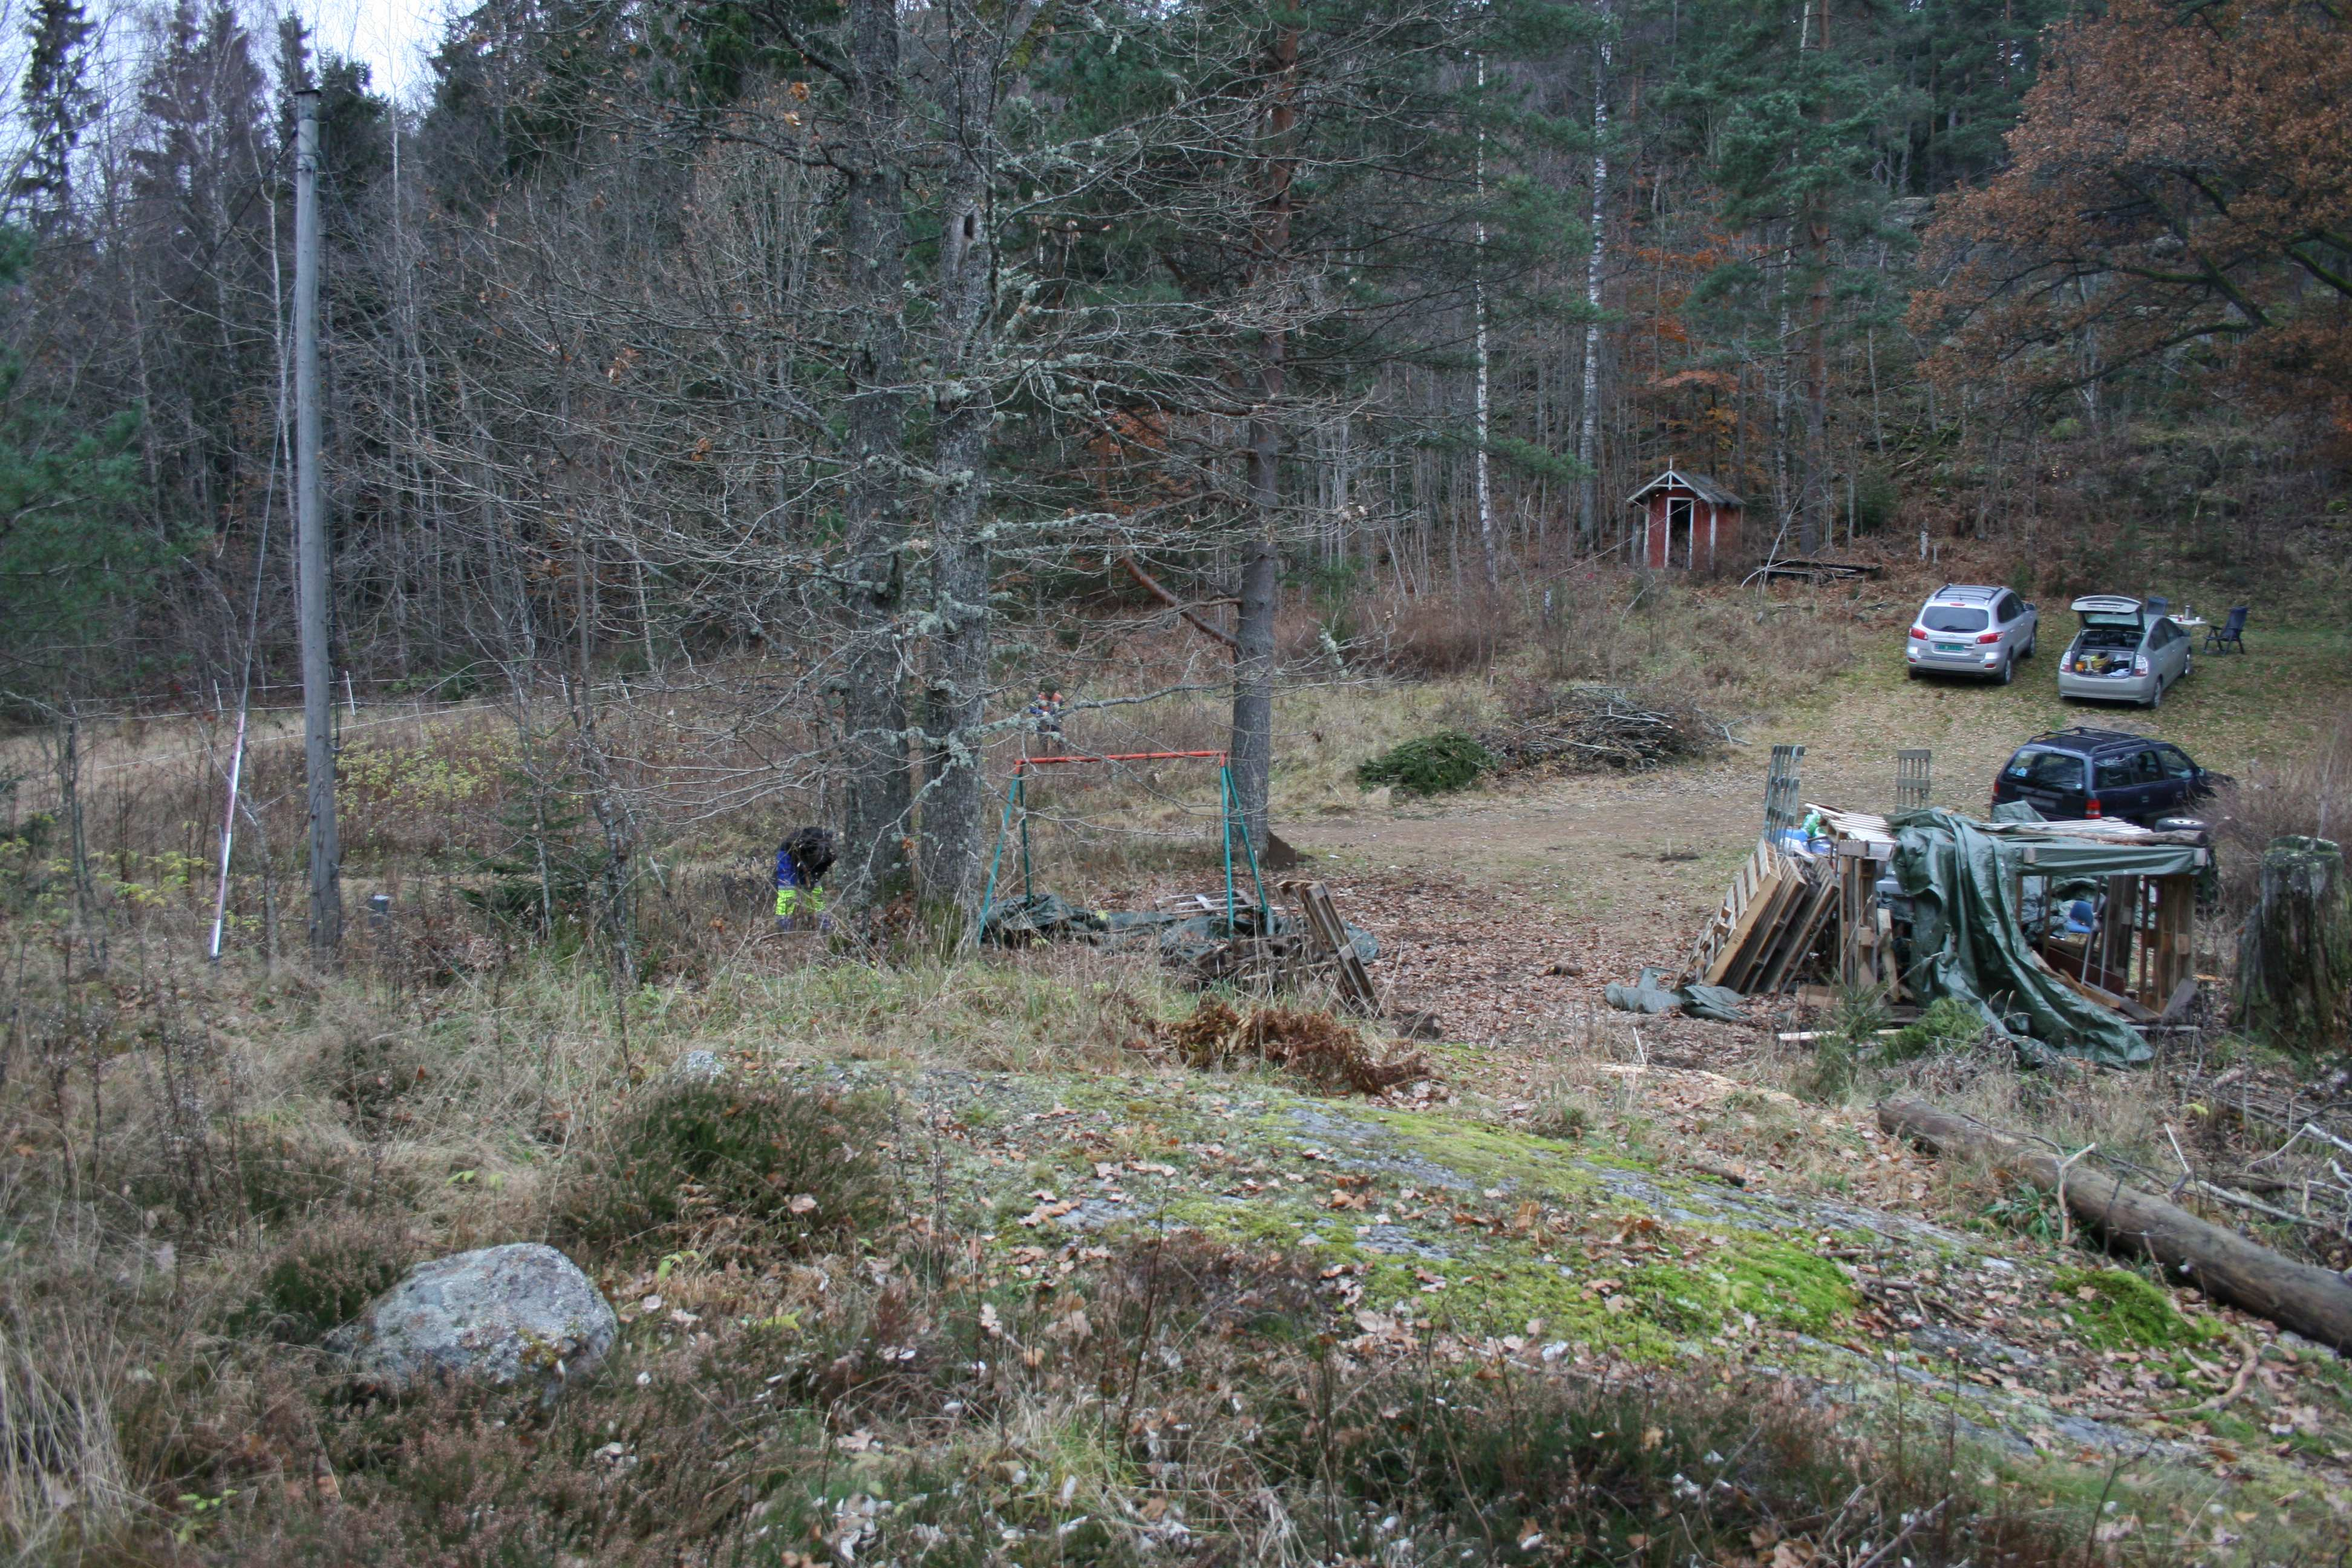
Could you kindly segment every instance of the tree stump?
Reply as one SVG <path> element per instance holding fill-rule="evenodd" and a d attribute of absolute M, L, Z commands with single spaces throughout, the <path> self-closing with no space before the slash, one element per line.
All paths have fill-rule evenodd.
<path fill-rule="evenodd" d="M 2341 1044 L 2347 1023 L 2347 992 L 2352 988 L 2352 910 L 2347 910 L 2342 850 L 2334 841 L 2292 835 L 2274 839 L 2262 858 L 2259 903 L 2247 919 L 2240 935 L 2238 1026 L 2283 1045 L 2316 1049 Z"/>

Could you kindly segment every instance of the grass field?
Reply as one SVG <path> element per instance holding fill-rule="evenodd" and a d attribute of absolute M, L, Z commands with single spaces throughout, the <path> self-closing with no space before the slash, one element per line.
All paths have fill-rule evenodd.
<path fill-rule="evenodd" d="M 1863 593 L 1590 584 L 1478 667 L 1401 674 L 1411 649 L 1325 672 L 1283 699 L 1275 816 L 1381 939 L 1391 997 L 1442 1018 L 1435 1079 L 1391 1105 L 1339 1106 L 1260 1066 L 1191 1070 L 1165 1045 L 1197 995 L 1148 959 L 1053 948 L 974 957 L 776 940 L 761 916 L 761 810 L 698 821 L 659 846 L 644 983 L 622 993 L 582 930 L 536 944 L 465 902 L 515 802 L 514 725 L 491 712 L 408 721 L 354 749 L 352 884 L 400 889 L 392 928 L 358 927 L 341 974 L 267 963 L 250 883 L 226 963 L 203 965 L 205 819 L 217 801 L 201 747 L 165 721 L 101 738 L 96 760 L 164 781 L 94 793 L 95 928 L 59 878 L 59 845 L 18 837 L 0 862 L 10 1015 L 0 1068 L 0 1537 L 23 1562 L 1168 1563 L 1957 1563 L 2214 1564 L 2327 1561 L 2352 1505 L 2352 1378 L 2335 1359 L 2095 1258 L 1992 1181 L 1878 1141 L 1867 1096 L 1897 1086 L 2153 1163 L 2188 1129 L 2172 1079 L 2155 1073 L 2046 1080 L 1979 1048 L 1842 1078 L 1760 1029 L 1610 1013 L 1601 987 L 1676 954 L 1753 838 L 1766 744 L 1805 742 L 1809 795 L 1883 805 L 1898 746 L 1935 748 L 1938 798 L 1969 808 L 2018 739 L 2067 721 L 2150 730 L 2242 776 L 2308 782 L 2340 743 L 2347 643 L 2321 604 L 2252 623 L 2246 658 L 2206 659 L 2158 715 L 2061 709 L 2042 658 L 2009 689 L 1905 680 L 1900 639 L 1917 586 L 1897 574 Z M 629 1321 L 607 1373 L 551 1409 L 458 1390 L 377 1401 L 351 1387 L 317 1340 L 411 1261 L 522 1237 L 572 1247 Z M 1355 764 L 1400 739 L 1486 721 L 1523 684 L 1581 679 L 1669 689 L 1734 721 L 1745 744 L 1656 773 L 1511 781 L 1421 804 L 1360 792 Z M 1210 776 L 1177 769 L 1055 781 L 1047 868 L 1076 896 L 1148 896 L 1215 876 Z M 856 1115 L 883 1203 L 853 1234 L 784 1224 L 761 1164 L 811 1117 Z M 710 1051 L 733 1075 L 698 1112 L 743 1168 L 664 1176 L 681 1153 L 647 1132 L 687 1051 Z M 1103 749 L 1214 748 L 1223 704 L 1207 695 L 1073 716 L 1072 743 Z M 281 899 L 295 884 L 289 762 L 259 770 Z M 2030 1347 L 2038 1372 L 1964 1369 L 1966 1335 Z M 2179 1413 L 2226 1393 L 2248 1344 L 2260 1373 L 2228 1408 Z M 1801 1247 L 1753 1229 L 1771 1215 L 1803 1223 Z M 1906 1315 L 1905 1291 L 1936 1294 L 1953 1315 Z M 853 1112 L 817 1084 L 870 1089 Z"/>

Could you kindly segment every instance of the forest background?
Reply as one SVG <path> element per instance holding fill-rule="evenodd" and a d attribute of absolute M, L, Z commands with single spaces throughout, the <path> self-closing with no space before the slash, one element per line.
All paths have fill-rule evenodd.
<path fill-rule="evenodd" d="M 2320 3 L 1430 0 L 1164 6 L 1101 0 L 488 4 L 453 15 L 409 102 L 261 10 L 36 0 L 14 115 L 0 402 L 0 687 L 74 787 L 76 729 L 103 717 L 283 703 L 296 668 L 288 441 L 293 89 L 320 89 L 329 242 L 328 457 L 337 666 L 355 692 L 502 703 L 513 724 L 502 855 L 525 857 L 548 927 L 569 888 L 631 971 L 629 904 L 667 841 L 735 812 L 844 824 L 845 893 L 971 910 L 993 820 L 988 760 L 1038 684 L 1118 704 L 1177 691 L 1231 692 L 1234 779 L 1254 835 L 1265 834 L 1276 681 L 1456 660 L 1569 612 L 1570 584 L 1629 563 L 1627 492 L 1669 463 L 1713 475 L 1748 498 L 1751 553 L 2009 540 L 2029 592 L 2103 587 L 2153 532 L 2201 568 L 2250 584 L 2341 542 L 2352 395 L 2352 61 L 2340 11 Z M 1116 675 L 1121 638 L 1158 623 L 1190 651 Z"/>

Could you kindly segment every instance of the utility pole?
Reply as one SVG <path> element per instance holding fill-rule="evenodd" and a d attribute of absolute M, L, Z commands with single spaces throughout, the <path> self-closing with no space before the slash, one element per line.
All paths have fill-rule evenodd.
<path fill-rule="evenodd" d="M 298 91 L 295 247 L 295 483 L 298 533 L 298 610 L 303 690 L 310 859 L 309 935 L 314 962 L 331 963 L 338 954 L 341 932 L 339 840 L 336 819 L 329 553 L 320 467 L 321 423 L 319 378 L 319 330 L 321 244 L 318 188 L 320 157 L 317 89 Z"/>

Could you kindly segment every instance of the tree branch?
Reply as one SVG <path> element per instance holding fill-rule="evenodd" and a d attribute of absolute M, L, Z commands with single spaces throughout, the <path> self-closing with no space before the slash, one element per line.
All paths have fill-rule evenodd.
<path fill-rule="evenodd" d="M 1234 637 L 1205 621 L 1192 609 L 1144 570 L 1131 553 L 1120 553 L 1119 562 L 1139 584 L 1176 612 L 1181 617 L 1196 629 L 1220 642 L 1229 648 L 1238 651 L 1238 644 Z"/>

